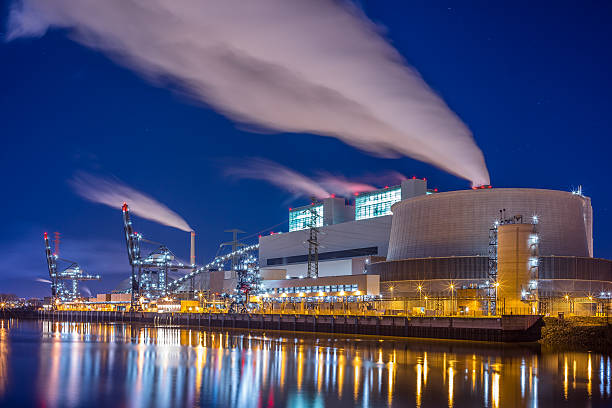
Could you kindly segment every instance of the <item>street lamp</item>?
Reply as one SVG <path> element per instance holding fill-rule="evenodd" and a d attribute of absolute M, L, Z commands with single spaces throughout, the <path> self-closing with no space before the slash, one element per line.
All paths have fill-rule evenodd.
<path fill-rule="evenodd" d="M 421 304 L 422 300 L 421 298 L 422 294 L 422 285 L 418 285 L 417 288 L 417 289 L 419 292 L 419 305 Z"/>
<path fill-rule="evenodd" d="M 451 295 L 451 315 L 454 315 L 454 288 L 455 288 L 454 284 L 451 283 L 450 285 Z"/>
<path fill-rule="evenodd" d="M 498 292 L 499 282 L 496 282 L 493 284 L 495 288 L 495 315 L 497 315 L 498 307 L 497 302 L 498 304 Z"/>

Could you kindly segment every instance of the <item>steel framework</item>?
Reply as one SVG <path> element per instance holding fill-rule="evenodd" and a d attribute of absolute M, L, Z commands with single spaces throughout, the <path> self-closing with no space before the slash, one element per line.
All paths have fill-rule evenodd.
<path fill-rule="evenodd" d="M 99 280 L 101 276 L 87 274 L 76 262 L 59 257 L 56 253 L 52 252 L 48 235 L 45 231 L 44 235 L 45 249 L 49 275 L 51 282 L 51 289 L 52 305 L 55 307 L 57 300 L 66 301 L 74 301 L 80 297 L 80 293 L 78 289 L 78 281 Z M 58 261 L 68 262 L 68 266 L 61 270 L 58 267 Z M 66 285 L 66 281 L 70 281 L 70 285 Z"/>
<path fill-rule="evenodd" d="M 172 251 L 164 245 L 144 239 L 142 235 L 134 231 L 130 215 L 129 206 L 124 202 L 122 209 L 125 236 L 129 262 L 131 267 L 131 303 L 133 307 L 139 305 L 139 299 L 143 296 L 149 299 L 155 299 L 167 296 L 169 292 L 168 287 L 168 272 L 180 270 L 195 270 L 196 265 L 192 265 L 181 262 Z M 143 257 L 141 251 L 141 245 L 144 241 L 150 244 L 159 245 L 157 249 Z"/>
<path fill-rule="evenodd" d="M 307 241 L 309 246 L 308 251 L 307 278 L 318 278 L 319 256 L 318 258 L 319 245 L 318 236 L 319 230 L 317 227 L 317 222 L 319 215 L 315 209 L 314 203 L 316 199 L 313 196 L 312 200 L 313 204 L 308 210 L 310 212 L 309 225 L 309 238 Z"/>

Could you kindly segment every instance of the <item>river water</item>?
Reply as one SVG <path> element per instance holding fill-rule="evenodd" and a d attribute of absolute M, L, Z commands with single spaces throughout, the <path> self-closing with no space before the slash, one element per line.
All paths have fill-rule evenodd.
<path fill-rule="evenodd" d="M 334 407 L 512 407 L 611 406 L 611 356 L 592 353 L 543 352 L 536 346 L 506 346 L 487 343 L 364 338 L 342 336 L 236 331 L 204 331 L 167 327 L 147 327 L 116 324 L 95 324 L 0 320 L 0 406 L 15 407 L 31 406 L 50 407 L 191 407 Z"/>

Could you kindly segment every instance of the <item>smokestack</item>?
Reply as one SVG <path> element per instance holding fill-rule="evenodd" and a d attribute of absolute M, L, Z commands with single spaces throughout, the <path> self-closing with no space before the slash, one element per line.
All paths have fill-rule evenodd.
<path fill-rule="evenodd" d="M 59 255 L 60 235 L 60 233 L 58 232 L 54 232 L 54 243 L 55 255 Z"/>
<path fill-rule="evenodd" d="M 191 231 L 191 240 L 190 259 L 191 265 L 195 265 L 196 264 L 195 255 L 195 232 L 193 231 Z"/>

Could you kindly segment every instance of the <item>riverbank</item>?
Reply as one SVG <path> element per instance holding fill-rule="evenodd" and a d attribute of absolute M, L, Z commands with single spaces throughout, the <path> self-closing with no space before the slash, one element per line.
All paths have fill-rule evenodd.
<path fill-rule="evenodd" d="M 542 336 L 540 343 L 545 347 L 556 350 L 587 351 L 608 352 L 612 351 L 612 325 L 608 323 L 607 318 L 597 317 L 570 317 L 562 319 L 547 317 L 543 319 L 545 324 L 542 330 Z"/>

